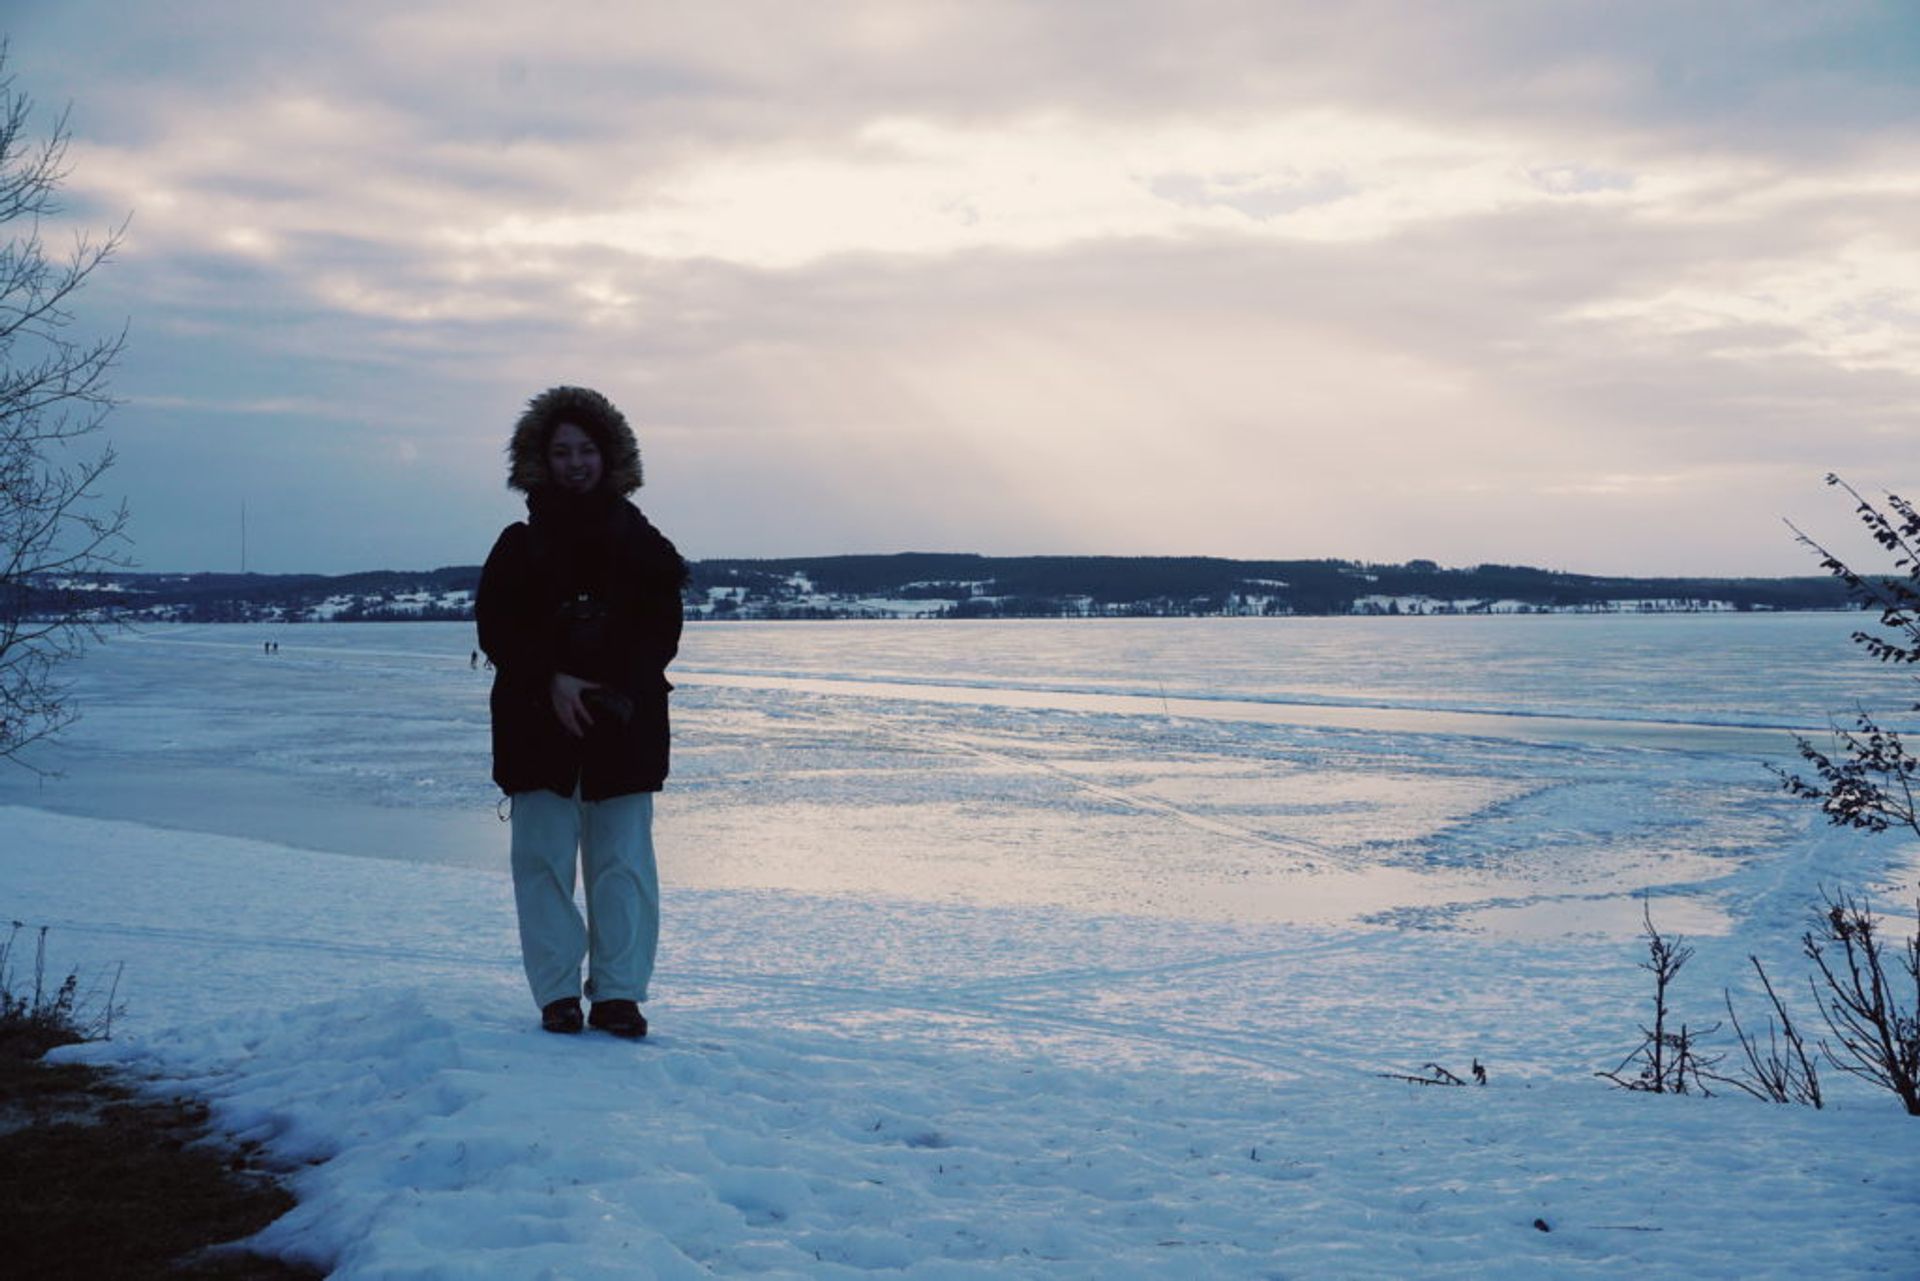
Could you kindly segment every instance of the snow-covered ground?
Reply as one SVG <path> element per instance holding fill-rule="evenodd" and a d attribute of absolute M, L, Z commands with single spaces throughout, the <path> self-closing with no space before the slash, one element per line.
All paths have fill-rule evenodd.
<path fill-rule="evenodd" d="M 1740 726 L 1803 723 L 1829 674 L 1799 675 L 1795 620 L 1720 619 L 1720 637 L 1650 619 L 1481 620 L 1482 628 L 1589 625 L 1590 679 L 1532 668 L 1567 633 L 1452 630 L 1472 620 L 1300 620 L 1202 625 L 842 625 L 694 629 L 677 698 L 678 757 L 659 828 L 669 908 L 647 1042 L 540 1034 L 519 972 L 502 832 L 485 779 L 484 674 L 469 670 L 467 629 L 423 624 L 281 629 L 281 654 L 259 655 L 260 628 L 166 629 L 107 645 L 77 669 L 87 718 L 60 751 L 65 780 L 0 783 L 0 913 L 51 927 L 55 966 L 127 964 L 116 1040 L 71 1052 L 208 1094 L 221 1123 L 286 1163 L 301 1203 L 261 1243 L 358 1277 L 1009 1276 L 1013 1277 L 1920 1276 L 1920 1126 L 1887 1097 L 1835 1078 L 1827 1110 L 1622 1093 L 1593 1078 L 1631 1049 L 1643 1000 L 1637 894 L 1700 947 L 1677 990 L 1684 1017 L 1711 1022 L 1754 951 L 1777 973 L 1798 974 L 1795 938 L 1820 885 L 1912 885 L 1911 849 L 1825 830 L 1774 792 Z M 1284 694 L 1336 701 L 1344 647 L 1360 709 L 1405 710 L 1405 723 L 1287 719 Z M 1480 1059 L 1486 1087 L 1421 1088 L 1377 1075 Z M 1635 740 L 1635 728 L 1680 708 L 1703 725 L 1681 751 Z M 1740 682 L 1714 665 L 1773 647 L 1778 678 Z M 1420 719 L 1437 706 L 1499 714 L 1463 724 Z M 1404 629 L 1406 652 L 1381 656 L 1376 625 Z M 1142 700 L 1081 706 L 1094 688 Z M 1265 700 L 1282 710 L 1245 720 L 1239 704 Z"/>

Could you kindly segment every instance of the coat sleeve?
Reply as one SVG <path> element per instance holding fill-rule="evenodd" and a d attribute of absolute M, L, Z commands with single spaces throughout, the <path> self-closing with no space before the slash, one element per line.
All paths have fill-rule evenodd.
<path fill-rule="evenodd" d="M 690 574 L 686 563 L 672 543 L 641 514 L 639 523 L 646 552 L 639 594 L 642 648 L 649 674 L 664 676 L 664 671 L 677 654 L 684 623 L 682 592 Z"/>
<path fill-rule="evenodd" d="M 548 683 L 557 663 L 550 630 L 543 625 L 530 591 L 531 552 L 526 525 L 515 523 L 503 531 L 486 560 L 475 599 L 475 616 L 480 646 L 504 677 L 540 687 Z"/>
<path fill-rule="evenodd" d="M 652 658 L 657 661 L 657 668 L 664 676 L 664 670 L 677 654 L 684 623 L 684 608 L 680 581 L 675 580 L 663 585 L 658 589 L 652 611 L 655 624 L 649 629 L 653 633 L 654 643 Z"/>

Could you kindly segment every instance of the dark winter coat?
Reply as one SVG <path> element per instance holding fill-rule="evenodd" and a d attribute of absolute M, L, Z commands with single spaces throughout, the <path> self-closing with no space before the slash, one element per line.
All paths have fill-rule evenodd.
<path fill-rule="evenodd" d="M 660 789 L 669 772 L 668 682 L 664 670 L 677 651 L 682 626 L 681 583 L 685 568 L 675 549 L 630 502 L 603 490 L 581 499 L 539 490 L 529 500 L 530 520 L 506 527 L 487 559 L 475 601 L 480 645 L 497 668 L 491 698 L 494 781 L 507 793 L 543 789 L 592 801 Z M 551 680 L 556 671 L 603 684 L 629 698 L 633 715 L 623 725 L 612 712 L 593 709 L 594 724 L 583 739 L 567 733 L 551 706 Z"/>
<path fill-rule="evenodd" d="M 526 491 L 529 519 L 506 527 L 487 558 L 474 604 L 480 644 L 496 669 L 491 698 L 493 779 L 507 794 L 540 789 L 593 801 L 661 788 L 669 772 L 668 665 L 677 651 L 683 621 L 681 593 L 688 569 L 674 547 L 624 495 L 641 484 L 638 447 L 623 417 L 601 396 L 584 388 L 562 387 L 536 397 L 515 429 L 510 447 L 510 487 Z M 558 421 L 576 422 L 590 430 L 603 455 L 603 484 L 587 496 L 571 495 L 546 483 L 545 445 Z M 629 717 L 589 702 L 593 725 L 582 739 L 567 733 L 551 706 L 551 679 L 558 672 L 601 684 L 625 697 Z"/>

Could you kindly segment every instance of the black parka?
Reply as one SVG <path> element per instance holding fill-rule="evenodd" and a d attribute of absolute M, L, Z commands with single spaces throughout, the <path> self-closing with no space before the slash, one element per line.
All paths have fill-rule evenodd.
<path fill-rule="evenodd" d="M 540 789 L 592 801 L 661 789 L 670 767 L 666 667 L 677 651 L 683 621 L 681 593 L 687 570 L 675 548 L 631 502 L 607 487 L 579 497 L 543 485 L 528 494 L 529 520 L 506 527 L 488 556 L 474 604 L 480 645 L 496 668 L 491 700 L 493 779 L 507 794 Z M 551 706 L 550 684 L 556 671 L 604 684 L 631 699 L 633 716 L 624 724 L 603 711 L 583 739 L 567 733 Z"/>

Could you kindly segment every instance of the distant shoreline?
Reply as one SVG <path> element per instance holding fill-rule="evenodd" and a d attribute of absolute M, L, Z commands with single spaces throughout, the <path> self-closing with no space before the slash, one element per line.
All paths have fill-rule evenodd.
<path fill-rule="evenodd" d="M 1346 613 L 1318 614 L 1179 614 L 1175 613 L 964 616 L 917 614 L 786 614 L 766 616 L 721 616 L 689 613 L 685 620 L 688 625 L 744 623 L 882 623 L 927 624 L 1180 621 L 1263 622 L 1397 618 L 1422 619 L 1613 617 L 1772 617 L 1858 613 L 1870 612 L 1853 606 L 1788 609 L 1677 609 L 1661 610 L 1547 609 L 1493 612 L 1440 611 L 1422 614 Z M 135 625 L 196 626 L 331 626 L 345 623 L 384 624 L 432 623 L 473 624 L 472 616 L 416 615 L 395 613 L 376 616 L 290 619 L 256 618 L 215 620 L 131 618 Z"/>
<path fill-rule="evenodd" d="M 1828 575 L 1787 578 L 1607 578 L 1499 564 L 1452 570 L 1423 559 L 1392 566 L 1348 561 L 1245 561 L 1205 557 L 991 557 L 968 554 L 903 553 L 771 560 L 708 560 L 693 563 L 684 599 L 689 620 L 815 621 L 887 619 L 1416 616 L 1516 614 L 1657 614 L 1836 611 L 1852 608 L 1843 584 Z M 481 572 L 476 565 L 421 571 L 379 571 L 349 575 L 119 574 L 41 580 L 33 584 L 30 608 L 53 612 L 109 604 L 127 617 L 184 622 L 469 621 Z"/>

